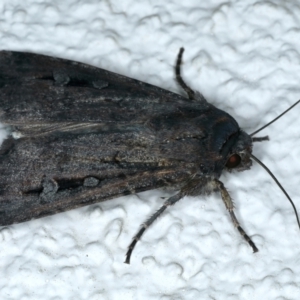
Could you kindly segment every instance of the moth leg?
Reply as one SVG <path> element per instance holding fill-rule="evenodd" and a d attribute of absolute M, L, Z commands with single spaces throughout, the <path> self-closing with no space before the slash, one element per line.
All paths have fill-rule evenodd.
<path fill-rule="evenodd" d="M 149 218 L 146 222 L 142 224 L 141 228 L 138 232 L 134 237 L 131 243 L 128 248 L 128 250 L 126 254 L 126 258 L 124 263 L 130 264 L 130 258 L 133 250 L 136 244 L 143 234 L 148 227 L 165 211 L 167 207 L 173 205 L 177 202 L 182 198 L 182 195 L 183 194 L 179 193 L 175 195 L 166 200 L 161 208 Z"/>
<path fill-rule="evenodd" d="M 233 211 L 234 207 L 232 200 L 228 192 L 221 181 L 220 181 L 216 179 L 214 181 L 221 194 L 222 199 L 225 205 L 227 210 L 228 210 L 235 227 L 237 228 L 240 233 L 249 244 L 252 248 L 254 253 L 259 251 L 258 250 L 258 249 L 254 243 L 242 228 L 239 223 Z"/>
<path fill-rule="evenodd" d="M 183 89 L 187 94 L 189 99 L 199 101 L 203 103 L 203 105 L 207 105 L 207 101 L 206 100 L 202 94 L 198 92 L 194 92 L 184 81 L 181 76 L 180 72 L 180 68 L 182 61 L 182 56 L 184 49 L 185 48 L 180 48 L 180 50 L 178 54 L 177 60 L 175 68 L 175 73 L 177 82 Z"/>
<path fill-rule="evenodd" d="M 184 51 L 184 48 L 182 47 L 179 52 L 178 55 L 176 64 L 175 69 L 176 79 L 178 83 L 188 95 L 188 97 L 190 100 L 194 100 L 195 98 L 195 92 L 188 86 L 186 84 L 183 80 L 180 73 L 180 68 L 182 61 L 182 55 Z"/>

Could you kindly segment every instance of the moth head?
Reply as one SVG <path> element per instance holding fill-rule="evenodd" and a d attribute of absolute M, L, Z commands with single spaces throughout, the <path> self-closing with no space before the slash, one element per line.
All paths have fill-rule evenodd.
<path fill-rule="evenodd" d="M 234 140 L 234 143 L 231 142 L 233 145 L 230 148 L 226 158 L 225 168 L 230 172 L 233 170 L 242 171 L 248 169 L 252 166 L 252 162 L 250 158 L 251 157 L 252 149 L 252 139 L 248 134 L 241 130 L 238 131 L 240 132 L 235 133 L 229 137 L 226 143 L 230 142 L 231 141 L 229 140 Z"/>

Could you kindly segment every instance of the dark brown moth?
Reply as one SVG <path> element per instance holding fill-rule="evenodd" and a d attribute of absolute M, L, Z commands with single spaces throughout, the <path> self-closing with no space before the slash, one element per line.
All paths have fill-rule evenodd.
<path fill-rule="evenodd" d="M 136 80 L 84 64 L 37 54 L 6 51 L 0 52 L 0 122 L 5 123 L 11 134 L 0 147 L 0 226 L 8 225 L 42 217 L 121 196 L 167 186 L 172 186 L 178 193 L 166 200 L 162 207 L 145 222 L 134 238 L 127 253 L 125 262 L 129 263 L 132 250 L 148 226 L 169 206 L 174 204 L 186 195 L 194 196 L 219 191 L 234 224 L 255 252 L 259 250 L 241 227 L 233 212 L 233 204 L 229 194 L 219 178 L 223 170 L 236 170 L 240 171 L 251 168 L 251 158 L 257 160 L 252 154 L 252 142 L 264 140 L 267 138 L 253 138 L 241 129 L 235 119 L 225 112 L 208 103 L 202 95 L 191 90 L 183 81 L 180 75 L 180 67 L 183 50 L 181 48 L 176 65 L 176 77 L 178 82 L 188 95 L 188 99 L 182 96 Z"/>

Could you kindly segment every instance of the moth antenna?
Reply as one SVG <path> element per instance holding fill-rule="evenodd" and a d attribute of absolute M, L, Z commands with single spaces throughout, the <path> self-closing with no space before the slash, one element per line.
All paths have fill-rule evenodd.
<path fill-rule="evenodd" d="M 281 117 L 290 110 L 297 105 L 300 101 L 300 99 L 290 107 L 277 117 L 265 125 L 263 126 L 259 129 L 250 134 L 250 136 L 252 136 L 259 132 L 260 131 L 267 127 L 273 123 Z"/>
<path fill-rule="evenodd" d="M 176 65 L 175 68 L 176 79 L 178 83 L 188 95 L 188 98 L 191 100 L 195 100 L 195 93 L 184 81 L 181 76 L 180 72 L 180 68 L 182 61 L 182 55 L 184 51 L 184 49 L 185 48 L 181 47 L 178 54 L 177 59 Z"/>
<path fill-rule="evenodd" d="M 265 164 L 264 164 L 257 158 L 252 154 L 250 154 L 251 158 L 252 158 L 266 170 L 276 183 L 282 191 L 286 196 L 290 202 L 294 210 L 296 217 L 299 229 L 300 229 L 300 224 L 298 214 L 295 206 L 292 200 L 288 194 L 282 186 L 274 175 Z"/>

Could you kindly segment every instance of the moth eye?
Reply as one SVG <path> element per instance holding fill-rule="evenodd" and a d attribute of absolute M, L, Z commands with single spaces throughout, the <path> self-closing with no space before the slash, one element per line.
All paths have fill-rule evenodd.
<path fill-rule="evenodd" d="M 237 167 L 240 163 L 241 161 L 241 157 L 237 154 L 232 154 L 234 155 L 230 156 L 226 164 L 226 167 L 229 168 L 233 168 Z"/>

